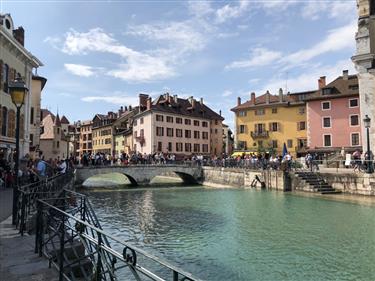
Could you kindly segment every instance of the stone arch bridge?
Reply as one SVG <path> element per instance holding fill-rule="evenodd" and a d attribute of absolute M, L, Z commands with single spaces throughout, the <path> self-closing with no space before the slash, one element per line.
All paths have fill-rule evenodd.
<path fill-rule="evenodd" d="M 76 177 L 75 181 L 77 184 L 81 184 L 87 179 L 95 175 L 113 173 L 119 173 L 124 175 L 128 178 L 132 185 L 145 185 L 149 184 L 152 179 L 158 175 L 169 174 L 173 173 L 177 175 L 182 179 L 184 183 L 193 184 L 197 183 L 201 180 L 202 174 L 202 168 L 198 166 L 178 165 L 132 165 L 128 166 L 104 166 L 82 167 L 78 167 L 76 170 Z"/>

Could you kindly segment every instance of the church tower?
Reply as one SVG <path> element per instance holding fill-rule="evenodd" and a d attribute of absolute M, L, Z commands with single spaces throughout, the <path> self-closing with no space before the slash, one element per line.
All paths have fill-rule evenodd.
<path fill-rule="evenodd" d="M 361 117 L 362 122 L 367 114 L 371 119 L 370 138 L 370 143 L 372 152 L 375 153 L 375 0 L 357 0 L 358 20 L 358 30 L 355 37 L 356 41 L 356 53 L 352 58 L 353 61 L 358 72 L 359 90 L 360 97 Z M 363 152 L 367 151 L 367 139 L 366 130 L 362 124 L 362 136 Z"/>

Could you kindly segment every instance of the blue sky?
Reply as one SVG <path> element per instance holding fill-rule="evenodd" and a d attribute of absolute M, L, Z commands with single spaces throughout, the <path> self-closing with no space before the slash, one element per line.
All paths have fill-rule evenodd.
<path fill-rule="evenodd" d="M 247 101 L 251 92 L 261 95 L 267 90 L 276 95 L 279 88 L 292 92 L 317 89 L 317 79 L 321 76 L 327 76 L 328 81 L 341 74 L 343 69 L 348 69 L 350 73 L 356 72 L 350 58 L 355 52 L 355 35 L 357 14 L 355 1 L 145 1 L 36 1 L 0 0 L 2 13 L 11 13 L 15 25 L 25 27 L 25 46 L 45 64 L 37 72 L 48 79 L 42 98 L 42 106 L 66 115 L 71 121 L 91 119 L 95 113 L 105 113 L 111 110 L 116 111 L 120 105 L 137 105 L 139 93 L 146 93 L 155 97 L 167 91 L 184 97 L 193 96 L 197 98 L 203 97 L 205 102 L 215 110 L 222 110 L 227 124 L 233 127 L 233 114 L 228 110 L 236 105 L 237 96 Z"/>

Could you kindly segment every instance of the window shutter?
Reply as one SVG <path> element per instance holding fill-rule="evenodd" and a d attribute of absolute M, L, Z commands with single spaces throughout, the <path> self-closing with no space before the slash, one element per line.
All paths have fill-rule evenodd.
<path fill-rule="evenodd" d="M 277 124 L 277 131 L 279 131 L 280 133 L 281 129 L 281 124 L 279 121 Z"/>
<path fill-rule="evenodd" d="M 269 131 L 272 131 L 272 123 L 269 123 Z"/>
<path fill-rule="evenodd" d="M 1 104 L 0 107 L 0 134 L 1 136 L 2 122 L 2 118 L 3 114 Z"/>
<path fill-rule="evenodd" d="M 301 123 L 297 122 L 297 129 L 299 132 L 300 128 L 300 124 Z"/>

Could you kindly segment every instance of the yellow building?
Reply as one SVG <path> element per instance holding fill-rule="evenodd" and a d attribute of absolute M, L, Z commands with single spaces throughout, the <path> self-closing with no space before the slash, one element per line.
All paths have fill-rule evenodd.
<path fill-rule="evenodd" d="M 94 154 L 99 153 L 103 153 L 108 155 L 113 156 L 114 153 L 113 148 L 113 128 L 112 124 L 114 123 L 117 118 L 117 114 L 109 111 L 107 115 L 96 114 L 92 121 L 92 145 Z"/>
<path fill-rule="evenodd" d="M 240 97 L 237 101 L 237 106 L 231 109 L 235 114 L 235 122 L 236 126 L 235 141 L 236 151 L 243 151 L 264 152 L 268 151 L 273 154 L 278 155 L 282 154 L 284 142 L 289 153 L 293 156 L 301 156 L 306 152 L 305 148 L 307 144 L 306 111 L 305 98 L 314 91 L 284 95 L 280 88 L 279 95 L 271 95 L 268 91 L 263 95 L 255 98 L 255 93 L 251 93 L 250 99 L 242 104 Z"/>

